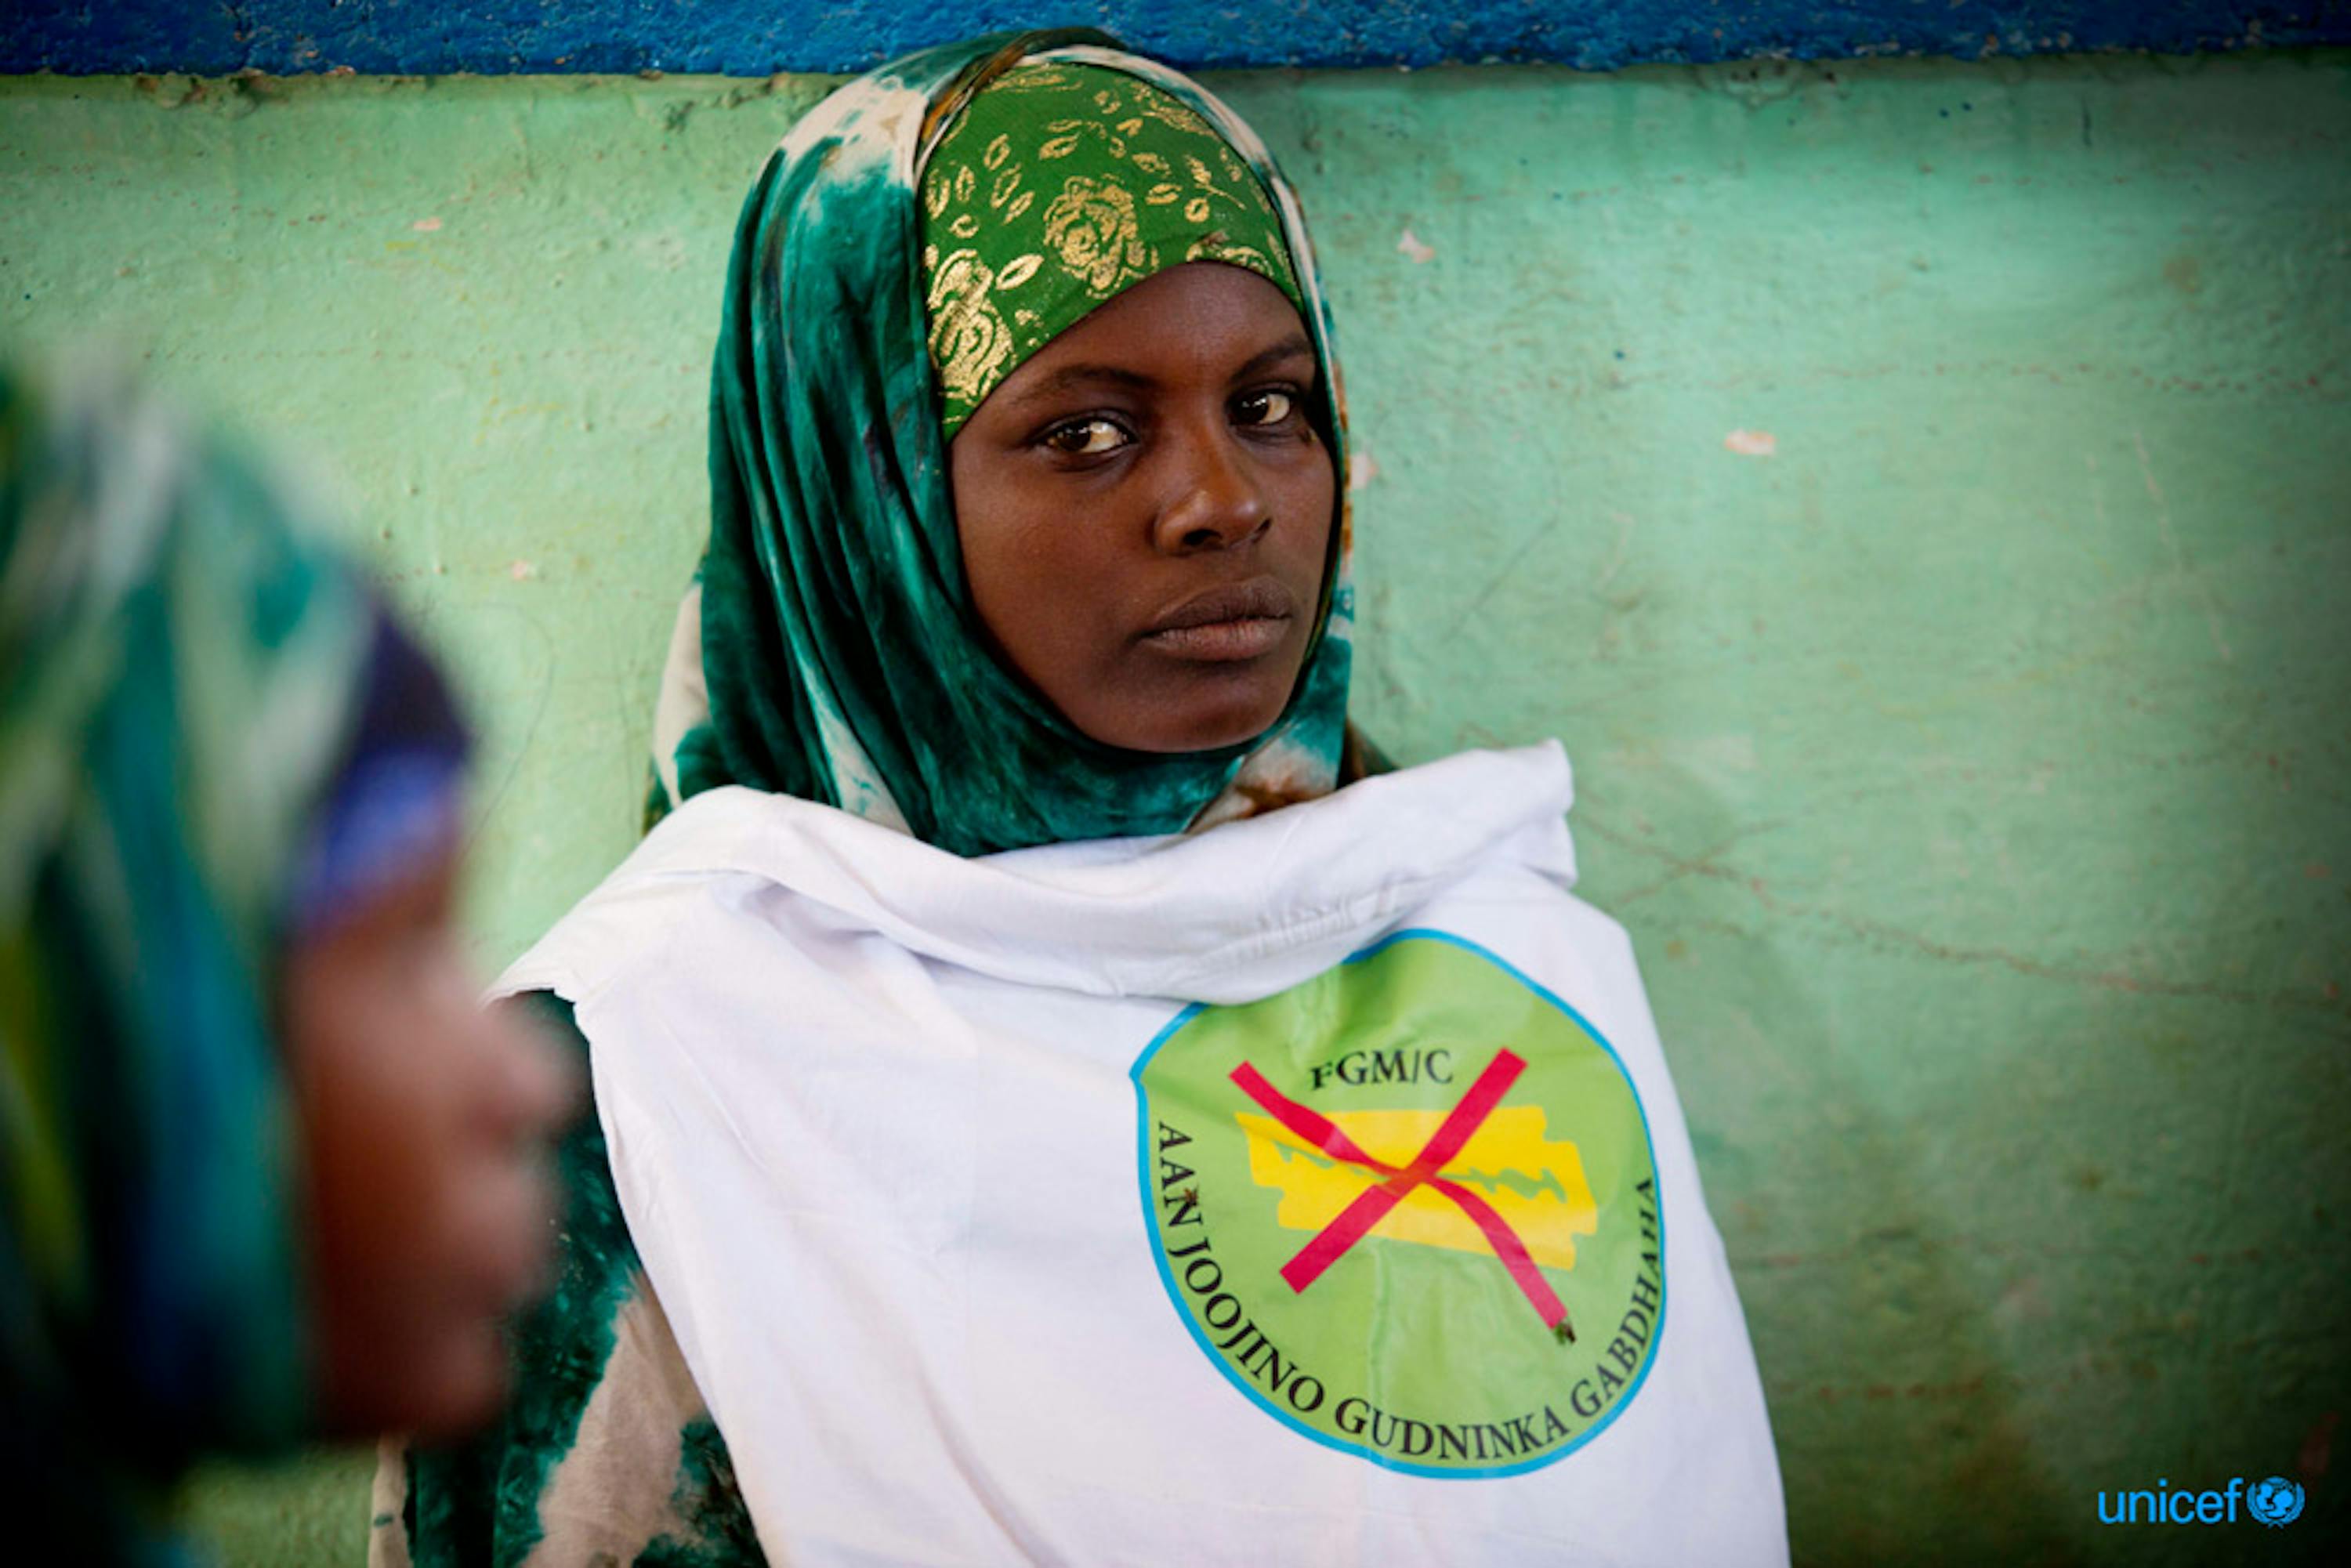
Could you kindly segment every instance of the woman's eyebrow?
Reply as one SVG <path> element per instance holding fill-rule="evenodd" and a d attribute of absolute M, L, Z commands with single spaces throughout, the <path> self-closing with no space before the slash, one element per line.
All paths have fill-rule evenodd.
<path fill-rule="evenodd" d="M 1284 361 L 1299 357 L 1311 357 L 1313 351 L 1311 341 L 1301 333 L 1292 335 L 1253 356 L 1235 371 L 1230 379 L 1235 382 L 1247 380 Z"/>
<path fill-rule="evenodd" d="M 1139 390 L 1148 390 L 1157 385 L 1156 381 L 1149 375 L 1123 367 L 1096 364 L 1073 364 L 1051 372 L 1019 392 L 1018 401 L 1023 404 L 1041 401 L 1079 386 L 1105 383 Z"/>
<path fill-rule="evenodd" d="M 1127 367 L 1109 364 L 1078 363 L 1058 369 L 1019 392 L 1018 402 L 1024 404 L 1047 400 L 1077 387 L 1106 384 L 1149 392 L 1159 384 L 1156 378 Z M 1290 359 L 1312 356 L 1312 345 L 1302 333 L 1293 334 L 1254 355 L 1232 372 L 1229 381 L 1236 383 L 1258 375 L 1273 365 Z"/>

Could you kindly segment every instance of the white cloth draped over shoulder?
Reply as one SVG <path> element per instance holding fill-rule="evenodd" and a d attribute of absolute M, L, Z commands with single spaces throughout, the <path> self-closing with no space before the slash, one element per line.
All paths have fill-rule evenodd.
<path fill-rule="evenodd" d="M 630 1233 L 722 1435 L 765 1550 L 778 1563 L 1785 1563 L 1781 1486 L 1753 1354 L 1626 936 L 1574 895 L 1567 758 L 1552 745 L 1458 756 L 1191 836 L 1051 845 L 966 861 L 834 809 L 735 788 L 690 800 L 499 982 L 503 993 L 549 988 L 575 1004 Z"/>

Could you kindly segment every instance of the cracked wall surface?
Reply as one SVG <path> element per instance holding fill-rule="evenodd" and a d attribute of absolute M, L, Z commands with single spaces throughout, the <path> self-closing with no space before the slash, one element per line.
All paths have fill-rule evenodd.
<path fill-rule="evenodd" d="M 1359 716 L 1405 759 L 1559 735 L 1576 761 L 1584 892 L 1629 925 L 1646 971 L 1766 1376 L 1801 1562 L 2209 1562 L 2211 1535 L 2098 1525 L 2096 1491 L 2287 1474 L 2313 1488 L 2303 1522 L 2225 1546 L 2248 1561 L 2331 1561 L 2351 1524 L 2331 1448 L 2351 1386 L 2346 1227 L 2351 1224 L 2351 54 L 1650 68 L 1600 78 L 1546 68 L 1217 76 L 1301 186 L 1337 312 L 1358 441 Z M 509 958 L 632 843 L 653 674 L 704 526 L 705 384 L 732 222 L 751 174 L 819 79 L 153 78 L 0 82 L 0 343 L 110 335 L 165 381 L 309 452 L 350 500 L 353 536 L 458 666 L 488 730 L 471 920 L 486 963 Z M 364 1494 L 348 1463 L 271 1484 L 208 1482 L 204 1515 L 237 1563 L 319 1562 L 307 1542 L 363 1530 Z"/>

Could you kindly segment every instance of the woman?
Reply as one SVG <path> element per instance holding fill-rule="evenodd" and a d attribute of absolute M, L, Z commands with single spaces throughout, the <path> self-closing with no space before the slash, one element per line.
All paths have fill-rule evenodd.
<path fill-rule="evenodd" d="M 540 1041 L 475 1009 L 450 923 L 466 738 L 437 674 L 347 571 L 302 542 L 275 485 L 112 373 L 83 370 L 47 379 L 0 371 L 0 1328 L 1 1456 L 13 1534 L 47 1562 L 179 1561 L 165 1527 L 172 1483 L 199 1452 L 267 1453 L 306 1437 L 402 1429 L 460 1434 L 496 1408 L 507 1372 L 499 1323 L 539 1274 L 550 1202 L 535 1146 L 569 1107 L 569 1068 Z"/>
<path fill-rule="evenodd" d="M 713 384 L 713 538 L 681 622 L 656 727 L 656 831 L 501 984 L 571 1021 L 593 1060 L 601 1116 L 566 1151 L 577 1219 L 558 1305 L 525 1327 L 525 1393 L 501 1440 L 387 1469 L 379 1561 L 707 1562 L 1490 1560 L 1583 1548 L 1598 1561 L 1783 1562 L 1778 1486 L 1751 1357 L 1621 931 L 1567 896 L 1566 766 L 1554 747 L 1376 778 L 1344 725 L 1351 629 L 1341 407 L 1328 329 L 1297 204 L 1252 134 L 1196 84 L 1085 33 L 988 38 L 914 56 L 845 87 L 796 127 L 754 188 L 738 231 Z"/>

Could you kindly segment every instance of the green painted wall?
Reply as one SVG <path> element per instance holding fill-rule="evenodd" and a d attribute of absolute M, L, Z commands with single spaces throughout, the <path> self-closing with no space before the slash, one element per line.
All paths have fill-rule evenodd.
<path fill-rule="evenodd" d="M 1604 78 L 1541 68 L 1219 78 L 1299 179 L 1326 256 L 1361 442 L 1362 716 L 1405 758 L 1558 734 L 1578 761 L 1586 889 L 1634 931 L 1746 1301 L 1776 1421 L 1801 1562 L 2319 1561 L 2351 1531 L 2331 1441 L 2351 1395 L 2351 55 L 1638 70 Z M 0 341 L 39 344 L 100 331 L 151 355 L 160 376 L 315 453 L 352 498 L 360 538 L 461 666 L 490 728 L 474 915 L 486 962 L 509 957 L 632 843 L 652 676 L 703 526 L 704 381 L 730 224 L 758 161 L 820 83 L 556 78 L 208 82 L 19 78 L 0 85 Z M 259 1483 L 209 1479 L 199 1510 L 238 1562 L 298 1563 L 362 1533 L 361 1469 L 347 1459 Z M 2097 1490 L 2275 1474 L 2312 1484 L 2311 1513 L 2287 1531 L 2101 1528 Z"/>

